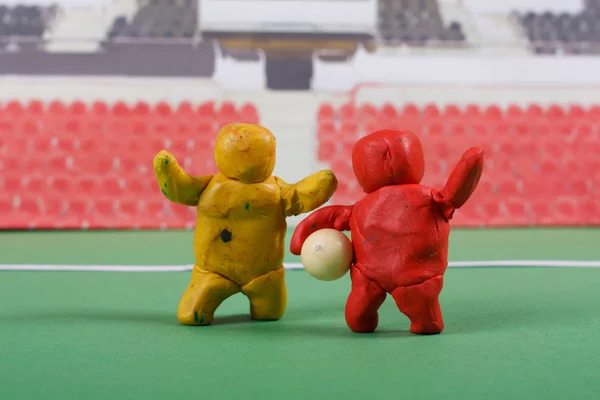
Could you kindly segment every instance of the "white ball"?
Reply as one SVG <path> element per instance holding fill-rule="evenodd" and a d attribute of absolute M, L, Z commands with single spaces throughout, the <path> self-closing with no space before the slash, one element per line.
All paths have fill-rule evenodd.
<path fill-rule="evenodd" d="M 353 257 L 353 250 L 351 241 L 343 233 L 333 229 L 320 229 L 311 234 L 305 241 L 301 250 L 301 261 L 306 271 L 312 276 L 317 279 L 325 281 L 331 281 L 339 279 L 347 273 L 352 263 Z"/>

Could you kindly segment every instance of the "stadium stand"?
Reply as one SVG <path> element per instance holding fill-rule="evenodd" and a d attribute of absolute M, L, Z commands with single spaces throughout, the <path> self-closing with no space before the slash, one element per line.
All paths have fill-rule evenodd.
<path fill-rule="evenodd" d="M 280 51 L 283 56 L 267 57 L 268 53 L 258 49 L 253 45 L 228 47 L 204 30 L 199 19 L 203 14 L 199 0 L 137 1 L 112 2 L 103 12 L 101 7 L 50 7 L 30 5 L 0 6 L 0 74 L 97 76 L 104 75 L 213 77 L 219 57 L 265 63 L 266 86 L 271 89 L 294 90 L 310 90 L 312 83 L 314 66 L 312 59 L 319 46 L 303 50 L 303 56 L 299 56 L 293 41 Z M 508 54 L 530 53 L 540 55 L 560 54 L 577 55 L 600 55 L 600 0 L 583 0 L 582 7 L 562 5 L 544 12 L 539 1 L 513 1 L 502 9 L 504 3 L 479 0 L 446 1 L 434 0 L 380 0 L 379 15 L 373 15 L 373 22 L 377 17 L 380 41 L 368 44 L 370 51 L 385 48 L 386 55 L 397 51 L 436 54 L 442 48 L 473 54 L 495 51 L 501 47 Z M 353 51 L 321 53 L 315 57 L 326 61 L 351 62 Z M 518 12 L 510 13 L 511 7 L 519 7 Z M 247 37 L 254 37 L 251 30 Z M 495 40 L 507 43 L 498 44 Z"/>
<path fill-rule="evenodd" d="M 423 45 L 429 42 L 449 42 L 460 43 L 466 40 L 460 23 L 453 21 L 445 27 L 437 0 L 380 0 L 379 5 L 379 32 L 387 45 L 394 46 L 405 44 L 416 46 Z"/>
<path fill-rule="evenodd" d="M 56 7 L 44 7 L 32 5 L 21 5 L 9 6 L 0 4 L 0 50 L 11 44 L 17 44 L 22 49 L 27 47 L 26 44 L 39 42 L 46 31 L 47 25 L 55 15 Z"/>
<path fill-rule="evenodd" d="M 197 28 L 197 1 L 193 0 L 177 1 L 156 1 L 127 6 L 117 1 L 105 10 L 98 6 L 79 6 L 50 7 L 17 5 L 13 7 L 0 6 L 0 74 L 82 76 L 146 76 L 211 77 L 214 73 L 216 60 L 215 45 L 210 41 L 196 40 Z"/>
<path fill-rule="evenodd" d="M 195 104 L 184 102 L 174 105 L 165 102 L 129 104 L 121 101 L 92 103 L 32 100 L 28 102 L 10 101 L 0 106 L 0 208 L 2 228 L 190 228 L 194 225 L 195 209 L 170 203 L 160 196 L 153 177 L 150 157 L 163 148 L 172 151 L 186 170 L 199 174 L 214 173 L 212 142 L 219 127 L 233 121 L 261 123 L 254 103 L 236 104 L 229 101 Z M 600 208 L 598 192 L 600 185 L 600 106 L 554 105 L 543 107 L 536 104 L 509 107 L 448 104 L 442 107 L 432 104 L 421 106 L 409 103 L 401 105 L 346 104 L 337 107 L 325 102 L 319 108 L 317 121 L 318 160 L 338 175 L 339 186 L 331 204 L 351 204 L 362 196 L 353 174 L 350 155 L 353 143 L 362 135 L 375 129 L 400 127 L 418 132 L 424 145 L 426 164 L 424 184 L 440 188 L 464 150 L 471 145 L 481 145 L 486 153 L 486 165 L 482 181 L 473 198 L 455 217 L 455 226 L 591 225 L 600 223 Z"/>
<path fill-rule="evenodd" d="M 475 143 L 483 147 L 486 154 L 486 168 L 473 200 L 456 214 L 456 224 L 464 226 L 542 225 L 589 225 L 600 223 L 600 207 L 597 190 L 600 185 L 600 162 L 597 155 L 600 150 L 600 105 L 585 109 L 577 105 L 565 107 L 554 105 L 545 108 L 532 104 L 525 108 L 513 105 L 503 109 L 494 105 L 482 107 L 472 103 L 463 108 L 450 104 L 441 109 L 433 104 L 421 107 L 409 103 L 400 108 L 388 103 L 378 108 L 371 104 L 353 105 L 349 103 L 337 108 L 328 103 L 320 106 L 318 118 L 319 159 L 331 168 L 339 176 L 340 186 L 332 201 L 338 204 L 351 204 L 362 195 L 355 181 L 350 160 L 352 145 L 361 135 L 376 129 L 400 127 L 418 132 L 422 139 L 426 158 L 425 184 L 440 188 L 463 151 Z"/>
<path fill-rule="evenodd" d="M 89 104 L 78 101 L 67 103 L 59 101 L 43 102 L 35 100 L 27 103 L 11 101 L 0 107 L 0 202 L 0 228 L 126 228 L 191 227 L 195 221 L 193 208 L 172 204 L 156 194 L 160 189 L 153 184 L 152 156 L 164 148 L 172 151 L 186 170 L 203 174 L 214 173 L 216 169 L 213 163 L 212 146 L 215 131 L 225 123 L 242 121 L 258 124 L 259 118 L 255 105 L 249 103 L 239 106 L 230 102 L 195 104 L 183 102 L 174 107 L 164 102 L 149 104 L 142 102 L 131 105 L 118 101 L 110 104 L 100 101 Z"/>
<path fill-rule="evenodd" d="M 522 14 L 517 13 L 516 16 L 521 25 L 524 35 L 530 43 L 531 50 L 537 54 L 556 54 L 560 52 L 567 54 L 600 54 L 600 0 L 585 0 L 582 11 L 574 14 L 565 12 L 555 13 L 548 11 L 540 13 L 531 11 Z"/>
<path fill-rule="evenodd" d="M 138 10 L 129 24 L 124 16 L 118 16 L 115 20 L 108 34 L 109 38 L 129 37 L 130 38 L 192 38 L 197 30 L 197 2 L 188 0 L 180 3 L 162 2 L 155 2 L 143 5 Z"/>

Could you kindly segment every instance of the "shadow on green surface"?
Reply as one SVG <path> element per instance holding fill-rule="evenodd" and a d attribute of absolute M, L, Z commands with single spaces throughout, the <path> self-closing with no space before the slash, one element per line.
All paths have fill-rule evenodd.
<path fill-rule="evenodd" d="M 535 326 L 567 325 L 583 320 L 587 320 L 598 316 L 596 308 L 555 307 L 551 310 L 540 307 L 527 308 L 522 305 L 515 305 L 515 307 L 492 307 L 488 305 L 475 309 L 454 305 L 447 308 L 445 334 L 456 334 L 517 329 L 526 329 Z M 229 325 L 252 325 L 252 329 L 262 330 L 266 327 L 272 332 L 308 334 L 330 336 L 337 334 L 345 335 L 349 330 L 343 320 L 343 310 L 334 310 L 330 313 L 324 313 L 321 308 L 318 313 L 311 309 L 289 311 L 280 321 L 255 321 L 247 314 L 217 315 L 210 326 L 219 327 Z M 0 314 L 0 321 L 4 323 L 27 323 L 31 322 L 62 323 L 90 323 L 105 322 L 134 324 L 179 325 L 175 312 L 163 312 L 99 310 L 66 310 L 59 312 L 55 311 L 45 312 L 41 311 L 23 312 L 16 314 Z M 395 310 L 387 310 L 380 317 L 380 326 L 374 334 L 381 337 L 412 335 L 407 330 L 393 329 L 393 325 L 408 325 L 407 320 L 401 321 L 405 317 Z M 372 336 L 368 334 L 356 334 L 356 336 Z M 333 319 L 336 323 L 332 324 Z"/>

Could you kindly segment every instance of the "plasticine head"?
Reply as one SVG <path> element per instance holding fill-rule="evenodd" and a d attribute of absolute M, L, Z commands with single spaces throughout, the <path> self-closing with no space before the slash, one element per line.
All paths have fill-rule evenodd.
<path fill-rule="evenodd" d="M 246 124 L 228 124 L 221 129 L 217 136 L 214 151 L 214 158 L 217 166 L 222 173 L 229 178 L 236 179 L 245 183 L 260 183 L 270 177 L 274 169 L 276 156 L 276 147 L 274 135 L 267 129 L 258 125 Z"/>
<path fill-rule="evenodd" d="M 409 131 L 389 130 L 378 130 L 358 140 L 353 147 L 352 158 L 353 170 L 358 182 L 366 193 L 371 193 L 385 186 L 407 184 L 417 184 L 421 182 L 424 172 L 424 157 L 421 143 L 416 134 Z"/>

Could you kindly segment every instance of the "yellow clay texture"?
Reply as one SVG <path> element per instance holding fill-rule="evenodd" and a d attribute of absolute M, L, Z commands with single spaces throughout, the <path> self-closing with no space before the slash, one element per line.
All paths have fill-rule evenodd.
<path fill-rule="evenodd" d="M 171 202 L 197 207 L 197 219 L 194 237 L 195 264 L 190 283 L 183 295 L 178 308 L 178 319 L 184 325 L 206 325 L 212 322 L 215 310 L 229 296 L 241 292 L 249 298 L 251 316 L 258 320 L 279 320 L 285 312 L 287 300 L 283 266 L 286 217 L 312 211 L 325 203 L 337 189 L 337 179 L 331 171 L 320 171 L 294 184 L 289 184 L 272 174 L 275 164 L 276 145 L 274 135 L 264 127 L 246 124 L 230 124 L 223 127 L 217 136 L 214 152 L 215 162 L 220 172 L 213 176 L 191 176 L 182 169 L 173 155 L 163 149 L 154 159 L 154 170 L 160 190 Z"/>

